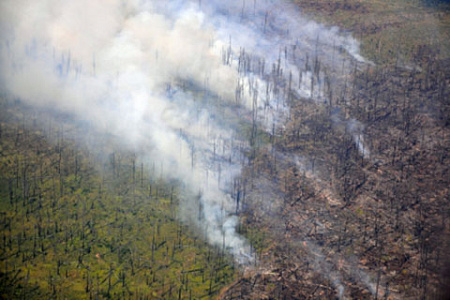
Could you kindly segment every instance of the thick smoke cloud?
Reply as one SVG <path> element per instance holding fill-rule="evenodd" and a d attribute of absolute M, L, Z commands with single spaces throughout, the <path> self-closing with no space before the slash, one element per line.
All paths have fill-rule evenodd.
<path fill-rule="evenodd" d="M 358 43 L 350 37 L 341 35 L 337 28 L 326 28 L 302 17 L 296 8 L 282 1 L 161 1 L 79 0 L 75 1 L 37 0 L 5 0 L 0 3 L 0 87 L 3 94 L 20 99 L 30 105 L 69 114 L 76 120 L 89 122 L 97 132 L 116 136 L 124 147 L 146 153 L 144 159 L 162 164 L 165 176 L 182 182 L 185 191 L 180 208 L 181 218 L 201 230 L 211 244 L 227 248 L 240 264 L 252 261 L 249 244 L 234 230 L 238 221 L 232 190 L 233 180 L 239 175 L 244 157 L 241 150 L 249 146 L 237 134 L 239 117 L 251 115 L 261 128 L 268 130 L 281 125 L 289 114 L 289 94 L 311 98 L 319 102 L 326 101 L 325 81 L 330 79 L 335 86 L 339 86 L 339 74 L 345 74 L 350 68 L 349 61 L 362 62 Z"/>

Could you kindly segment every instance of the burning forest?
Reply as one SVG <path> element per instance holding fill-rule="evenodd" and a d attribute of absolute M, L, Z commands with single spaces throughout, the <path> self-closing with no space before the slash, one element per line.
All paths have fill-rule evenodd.
<path fill-rule="evenodd" d="M 447 245 L 449 241 L 448 153 L 449 143 L 449 16 L 447 4 L 397 0 L 385 7 L 377 1 L 274 1 L 265 0 L 201 1 L 129 1 L 109 0 L 87 1 L 4 1 L 0 5 L 0 106 L 0 200 L 0 290 L 3 298 L 143 299 L 444 299 L 449 289 Z M 430 37 L 425 41 L 408 34 L 418 27 Z M 392 14 L 393 7 L 405 12 L 399 17 Z"/>

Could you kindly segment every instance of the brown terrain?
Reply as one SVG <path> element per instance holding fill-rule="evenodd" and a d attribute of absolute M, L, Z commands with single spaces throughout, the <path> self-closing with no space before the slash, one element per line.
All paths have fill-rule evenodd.
<path fill-rule="evenodd" d="M 272 137 L 267 146 L 261 148 L 243 176 L 241 184 L 244 195 L 242 202 L 244 223 L 254 229 L 249 235 L 256 248 L 257 262 L 242 273 L 236 281 L 223 290 L 220 299 L 429 299 L 444 299 L 450 293 L 448 244 L 449 240 L 449 146 L 449 105 L 450 61 L 448 57 L 449 10 L 445 7 L 438 8 L 398 1 L 331 1 L 296 1 L 303 10 L 330 24 L 350 29 L 354 36 L 362 39 L 362 54 L 376 63 L 363 69 L 356 69 L 340 93 L 331 96 L 334 109 L 293 96 L 291 119 L 285 129 Z M 336 120 L 338 115 L 343 120 L 357 120 L 367 149 L 364 155 L 359 151 L 353 130 Z M 435 39 L 426 39 L 411 35 L 416 28 L 434 35 Z"/>

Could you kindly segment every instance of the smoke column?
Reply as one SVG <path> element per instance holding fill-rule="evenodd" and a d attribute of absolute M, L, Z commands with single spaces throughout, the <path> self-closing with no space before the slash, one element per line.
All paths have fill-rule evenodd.
<path fill-rule="evenodd" d="M 181 182 L 185 190 L 180 206 L 181 218 L 203 232 L 207 240 L 213 245 L 224 247 L 233 255 L 238 263 L 246 264 L 252 261 L 249 244 L 234 230 L 238 221 L 232 190 L 233 180 L 239 175 L 245 158 L 241 150 L 249 147 L 248 142 L 238 135 L 239 122 L 257 122 L 261 131 L 280 127 L 288 116 L 291 96 L 311 98 L 315 101 L 327 101 L 326 80 L 338 91 L 342 76 L 348 74 L 352 64 L 365 61 L 359 54 L 359 44 L 354 38 L 340 34 L 338 28 L 327 28 L 303 17 L 293 5 L 282 1 L 193 1 L 47 0 L 3 0 L 0 4 L 0 89 L 6 97 L 17 98 L 29 105 L 67 114 L 79 122 L 88 121 L 99 133 L 115 136 L 125 149 L 139 149 L 146 160 L 162 163 L 165 177 Z"/>

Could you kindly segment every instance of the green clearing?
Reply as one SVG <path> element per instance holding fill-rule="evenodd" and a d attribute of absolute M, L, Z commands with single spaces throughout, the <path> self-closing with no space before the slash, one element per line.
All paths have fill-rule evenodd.
<path fill-rule="evenodd" d="M 337 25 L 343 29 L 350 30 L 355 38 L 361 41 L 361 49 L 363 56 L 378 64 L 387 64 L 398 63 L 409 67 L 412 62 L 418 63 L 416 58 L 426 56 L 428 51 L 436 51 L 441 59 L 446 59 L 450 57 L 450 18 L 448 4 L 434 5 L 425 5 L 424 1 L 416 0 L 398 0 L 394 1 L 374 0 L 355 0 L 305 1 L 293 0 L 307 13 L 320 22 L 333 26 Z"/>
<path fill-rule="evenodd" d="M 113 151 L 103 160 L 65 138 L 61 127 L 48 129 L 45 134 L 29 125 L 37 115 L 26 111 L 20 112 L 15 104 L 2 103 L 0 149 L 0 298 L 12 299 L 212 299 L 223 286 L 234 280 L 237 272 L 229 257 L 225 257 L 222 250 L 210 246 L 176 219 L 178 205 L 176 185 L 159 180 L 145 164 L 138 162 L 134 153 Z"/>

